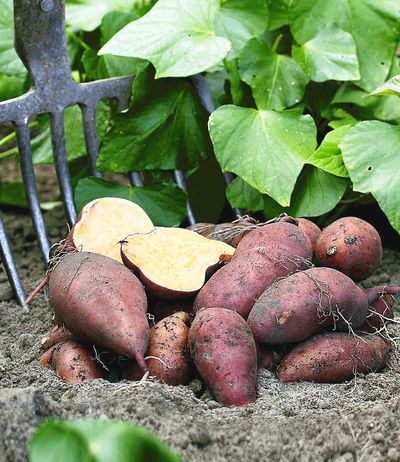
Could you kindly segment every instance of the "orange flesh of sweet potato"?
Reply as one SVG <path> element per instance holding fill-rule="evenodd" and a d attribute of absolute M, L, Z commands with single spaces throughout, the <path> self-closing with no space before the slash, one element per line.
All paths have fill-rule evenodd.
<path fill-rule="evenodd" d="M 390 352 L 390 347 L 382 338 L 376 335 L 365 335 L 358 337 L 342 333 L 329 333 L 318 335 L 296 346 L 282 361 L 277 371 L 278 377 L 281 382 L 311 381 L 318 382 L 339 382 L 351 379 L 357 373 L 376 372 L 386 365 Z"/>
<path fill-rule="evenodd" d="M 49 301 L 58 319 L 77 339 L 96 345 L 134 359 L 138 362 L 139 366 L 146 370 L 146 366 L 143 357 L 147 348 L 149 327 L 146 314 L 147 310 L 147 301 L 144 289 L 139 280 L 123 265 L 106 256 L 85 252 L 74 252 L 65 256 L 50 273 L 49 282 Z"/>
<path fill-rule="evenodd" d="M 255 386 L 257 370 L 257 356 L 256 347 L 253 336 L 244 319 L 233 311 L 220 308 L 210 308 L 201 311 L 196 315 L 189 332 L 189 343 L 190 351 L 196 367 L 201 376 L 210 388 L 218 402 L 230 406 L 245 406 L 256 400 L 256 390 Z"/>
<path fill-rule="evenodd" d="M 92 252 L 107 256 L 116 260 L 122 262 L 120 254 L 120 241 L 133 232 L 150 232 L 155 229 L 152 221 L 140 206 L 128 200 L 110 197 L 95 200 L 87 204 L 82 210 L 75 225 L 71 230 L 67 238 L 78 250 Z"/>
<path fill-rule="evenodd" d="M 382 260 L 382 245 L 380 237 L 374 227 L 367 222 L 358 218 L 352 217 L 344 217 L 334 222 L 323 230 L 318 239 L 316 247 L 316 256 L 321 266 L 331 267 L 340 271 L 352 278 L 355 281 L 360 281 L 373 274 L 380 265 Z"/>
<path fill-rule="evenodd" d="M 149 291 L 157 297 L 171 299 L 188 297 L 198 292 L 203 285 L 207 276 L 217 269 L 222 255 L 232 255 L 235 249 L 224 243 L 208 239 L 190 230 L 175 228 L 156 228 L 155 231 L 145 234 L 136 233 L 126 238 L 121 245 L 121 253 L 124 264 L 135 272 Z"/>

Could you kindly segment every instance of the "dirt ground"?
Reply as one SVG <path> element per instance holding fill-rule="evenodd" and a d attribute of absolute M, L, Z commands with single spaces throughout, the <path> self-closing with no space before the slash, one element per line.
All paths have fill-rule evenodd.
<path fill-rule="evenodd" d="M 49 417 L 120 419 L 140 425 L 153 432 L 186 461 L 255 461 L 334 461 L 339 462 L 364 461 L 400 461 L 400 360 L 393 353 L 389 366 L 384 371 L 363 376 L 342 384 L 280 384 L 273 373 L 263 370 L 259 372 L 257 402 L 244 409 L 222 407 L 195 381 L 188 387 L 171 387 L 153 382 L 137 383 L 125 381 L 114 383 L 98 380 L 88 384 L 72 386 L 61 381 L 49 370 L 42 368 L 38 362 L 41 349 L 41 341 L 51 326 L 51 310 L 42 294 L 32 304 L 30 313 L 23 313 L 13 299 L 4 272 L 0 272 L 0 461 L 15 462 L 26 461 L 28 442 L 38 424 Z M 30 222 L 27 217 L 6 214 L 5 219 L 26 287 L 33 288 L 41 278 L 43 271 Z M 400 254 L 387 249 L 382 268 L 366 282 L 367 286 L 382 284 L 400 285 Z M 46 216 L 53 243 L 66 232 L 61 212 L 53 212 Z M 391 329 L 393 335 L 400 336 L 400 325 Z"/>

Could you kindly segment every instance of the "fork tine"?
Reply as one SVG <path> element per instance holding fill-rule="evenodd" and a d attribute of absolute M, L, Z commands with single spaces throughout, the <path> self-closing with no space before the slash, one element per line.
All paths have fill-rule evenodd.
<path fill-rule="evenodd" d="M 101 179 L 103 176 L 96 168 L 96 163 L 99 151 L 99 145 L 97 129 L 96 124 L 96 105 L 82 105 L 81 108 L 83 120 L 83 128 L 89 164 L 89 171 L 91 175 Z"/>
<path fill-rule="evenodd" d="M 27 198 L 35 230 L 39 243 L 40 250 L 46 265 L 48 260 L 50 247 L 42 214 L 36 184 L 34 168 L 33 167 L 29 128 L 27 123 L 24 124 L 16 124 L 15 129 L 17 137 L 17 141 L 21 166 L 21 171 Z"/>
<path fill-rule="evenodd" d="M 178 186 L 186 192 L 187 191 L 187 187 L 185 178 L 181 170 L 174 170 L 174 174 L 175 180 Z M 189 224 L 192 225 L 197 223 L 192 207 L 192 206 L 189 199 L 187 201 L 187 211 Z"/>
<path fill-rule="evenodd" d="M 51 133 L 53 152 L 56 170 L 67 219 L 68 223 L 71 227 L 76 223 L 76 213 L 69 169 L 67 159 L 64 124 L 64 111 L 58 111 L 50 114 L 50 119 Z"/>
<path fill-rule="evenodd" d="M 24 309 L 26 311 L 28 311 L 28 306 L 23 304 L 26 298 L 26 295 L 20 279 L 18 273 L 12 253 L 9 244 L 5 231 L 3 220 L 0 214 L 0 250 L 3 264 L 5 268 L 6 272 L 14 293 L 19 303 Z"/>

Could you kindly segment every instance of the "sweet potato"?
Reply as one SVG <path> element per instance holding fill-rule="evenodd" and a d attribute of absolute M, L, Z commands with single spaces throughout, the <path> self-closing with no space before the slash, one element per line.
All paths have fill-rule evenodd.
<path fill-rule="evenodd" d="M 153 299 L 150 305 L 149 302 L 149 313 L 154 316 L 154 322 L 158 322 L 165 318 L 174 314 L 175 313 L 183 311 L 193 317 L 193 299 L 185 299 L 176 301 L 172 301 L 157 299 Z"/>
<path fill-rule="evenodd" d="M 338 270 L 352 278 L 355 281 L 360 281 L 370 276 L 380 266 L 382 259 L 382 245 L 380 236 L 373 226 L 365 221 L 355 217 L 344 217 L 334 222 L 323 230 L 318 239 L 316 247 L 316 256 L 321 266 L 330 267 Z"/>
<path fill-rule="evenodd" d="M 309 261 L 312 257 L 312 251 L 309 239 L 297 226 L 289 223 L 282 222 L 266 225 L 255 230 L 244 236 L 237 248 L 232 260 L 211 277 L 200 291 L 195 300 L 194 309 L 196 311 L 202 308 L 219 307 L 235 311 L 246 318 L 256 300 L 276 279 L 284 277 L 293 272 L 309 267 Z"/>
<path fill-rule="evenodd" d="M 120 246 L 119 242 L 129 234 L 136 232 L 150 232 L 155 229 L 152 221 L 141 207 L 129 200 L 112 197 L 107 197 L 93 200 L 85 206 L 80 213 L 76 223 L 70 231 L 67 237 L 67 241 L 74 247 L 81 251 L 85 251 L 97 253 L 107 256 L 121 262 L 120 250 Z"/>
<path fill-rule="evenodd" d="M 146 366 L 143 357 L 147 348 L 149 327 L 146 315 L 147 307 L 146 295 L 143 287 L 139 280 L 123 265 L 108 257 L 88 252 L 75 252 L 66 255 L 55 267 L 51 272 L 49 278 L 49 301 L 58 319 L 76 338 L 85 342 L 92 343 L 109 350 L 134 359 L 138 362 L 139 366 L 146 370 Z"/>
<path fill-rule="evenodd" d="M 64 326 L 56 325 L 51 329 L 49 336 L 42 339 L 42 347 L 44 350 L 48 350 L 50 348 L 54 345 L 73 338 L 73 336 Z"/>
<path fill-rule="evenodd" d="M 185 298 L 195 295 L 202 287 L 207 277 L 219 268 L 221 258 L 224 254 L 233 255 L 235 249 L 225 243 L 205 238 L 190 230 L 175 228 L 157 228 L 152 232 L 143 234 L 137 233 L 126 237 L 121 244 L 121 254 L 124 264 L 135 272 L 150 293 L 157 297 L 165 299 L 178 299 Z"/>
<path fill-rule="evenodd" d="M 93 356 L 93 351 L 87 346 L 75 340 L 67 340 L 55 345 L 42 356 L 40 361 L 43 365 L 47 365 L 53 369 L 58 377 L 67 382 L 72 383 L 81 383 L 86 382 L 103 377 L 103 371 L 101 367 L 96 361 Z"/>
<path fill-rule="evenodd" d="M 389 357 L 390 347 L 382 338 L 376 335 L 365 335 L 358 337 L 342 333 L 327 333 L 318 335 L 296 346 L 281 362 L 277 370 L 278 379 L 282 382 L 308 381 L 321 382 L 339 382 L 351 379 L 355 374 L 362 373 L 375 372 L 384 367 Z"/>
<path fill-rule="evenodd" d="M 305 271 L 296 273 L 276 282 L 265 291 L 253 306 L 248 318 L 248 323 L 257 342 L 275 345 L 299 342 L 305 339 L 324 328 L 336 329 L 347 332 L 350 325 L 354 330 L 362 325 L 368 315 L 368 299 L 365 293 L 347 276 L 331 268 L 313 268 Z"/>
<path fill-rule="evenodd" d="M 198 312 L 189 331 L 189 347 L 196 367 L 201 376 L 210 388 L 217 401 L 225 405 L 245 406 L 256 400 L 256 391 L 255 387 L 257 368 L 257 356 L 256 347 L 253 336 L 247 324 L 240 315 L 232 311 L 221 308 L 211 308 Z"/>
<path fill-rule="evenodd" d="M 164 319 L 156 324 L 150 329 L 149 346 L 146 355 L 146 362 L 149 372 L 149 376 L 169 385 L 176 385 L 187 384 L 189 380 L 189 370 L 190 358 L 188 344 L 188 337 L 190 322 L 190 318 L 188 314 L 184 312 L 178 312 Z M 135 380 L 142 378 L 138 373 L 136 365 L 131 363 L 124 372 L 124 378 Z"/>
<path fill-rule="evenodd" d="M 265 369 L 271 370 L 278 366 L 281 360 L 286 354 L 285 348 L 282 348 L 282 346 L 275 346 L 275 347 L 267 345 L 260 344 L 256 344 L 257 350 L 257 359 L 258 369 L 264 368 Z"/>
<path fill-rule="evenodd" d="M 316 245 L 318 238 L 321 233 L 321 229 L 313 222 L 307 219 L 303 218 L 297 218 L 299 228 L 307 235 L 310 240 L 312 247 L 312 248 L 315 252 Z"/>
<path fill-rule="evenodd" d="M 396 287 L 381 286 L 364 290 L 369 300 L 369 310 L 368 315 L 364 323 L 359 329 L 360 331 L 374 333 L 380 331 L 384 325 L 394 319 L 393 305 L 395 301 L 395 296 L 400 292 L 400 288 Z"/>

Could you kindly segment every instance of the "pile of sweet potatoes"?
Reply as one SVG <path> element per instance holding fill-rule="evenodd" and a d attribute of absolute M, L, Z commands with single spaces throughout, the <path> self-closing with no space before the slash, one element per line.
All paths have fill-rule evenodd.
<path fill-rule="evenodd" d="M 350 379 L 357 373 L 376 372 L 386 365 L 390 352 L 386 323 L 392 322 L 394 297 L 400 288 L 383 286 L 364 290 L 355 283 L 371 275 L 381 265 L 382 245 L 377 231 L 365 221 L 351 217 L 339 219 L 322 231 L 311 221 L 283 216 L 264 224 L 247 217 L 241 221 L 222 225 L 202 224 L 191 230 L 155 228 L 142 209 L 128 205 L 127 215 L 121 213 L 121 199 L 106 198 L 92 202 L 84 208 L 77 223 L 51 260 L 46 278 L 50 304 L 54 311 L 54 327 L 43 343 L 44 352 L 39 361 L 64 380 L 76 383 L 102 378 L 144 380 L 149 377 L 171 385 L 184 385 L 199 376 L 210 389 L 215 398 L 222 404 L 243 406 L 255 401 L 257 369 L 264 368 L 275 370 L 281 382 L 301 381 L 336 382 Z M 92 229 L 97 229 L 97 236 L 91 237 Z M 118 226 L 124 234 L 118 236 Z"/>

